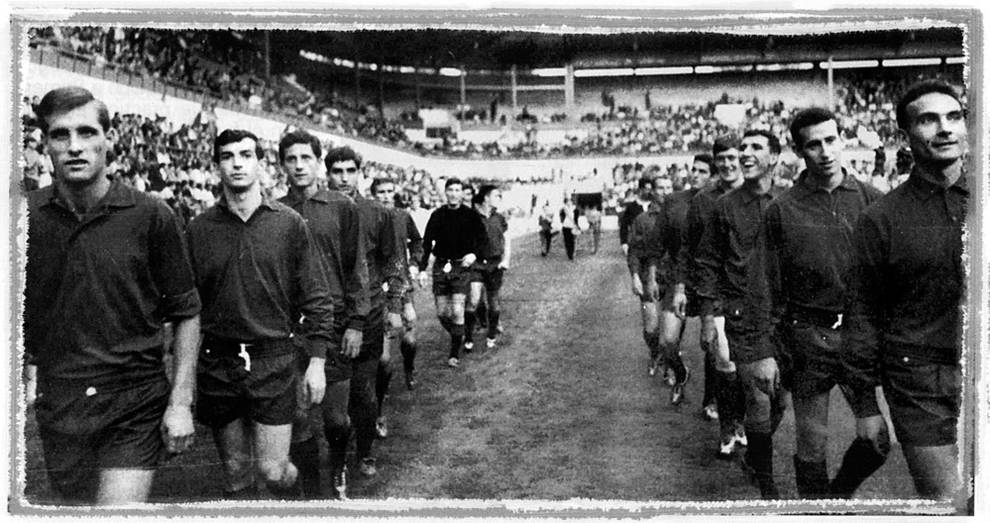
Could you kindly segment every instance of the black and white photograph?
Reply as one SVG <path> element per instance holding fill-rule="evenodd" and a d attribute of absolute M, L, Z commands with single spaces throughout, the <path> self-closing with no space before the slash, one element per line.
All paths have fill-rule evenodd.
<path fill-rule="evenodd" d="M 359 6 L 151 5 L 102 9 L 12 4 L 8 23 L 10 123 L 7 237 L 8 516 L 270 517 L 448 519 L 658 519 L 679 516 L 977 516 L 988 507 L 988 267 L 982 236 L 987 194 L 983 11 L 973 6 L 893 5 L 816 9 L 776 5 L 641 7 Z"/>

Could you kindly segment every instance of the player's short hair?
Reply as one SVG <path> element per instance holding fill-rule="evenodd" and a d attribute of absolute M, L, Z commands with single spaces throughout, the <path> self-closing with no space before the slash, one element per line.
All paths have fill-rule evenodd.
<path fill-rule="evenodd" d="M 832 120 L 835 121 L 835 116 L 833 112 L 823 107 L 810 107 L 797 112 L 791 122 L 789 129 L 790 134 L 796 148 L 803 148 L 803 140 L 801 132 L 804 128 Z"/>
<path fill-rule="evenodd" d="M 494 191 L 499 189 L 496 185 L 490 184 L 484 184 L 478 189 L 476 193 L 472 199 L 472 203 L 476 205 L 482 204 L 489 194 Z"/>
<path fill-rule="evenodd" d="M 781 153 L 781 147 L 779 138 L 769 131 L 764 129 L 750 129 L 744 132 L 743 137 L 760 136 L 767 138 L 770 149 L 772 153 L 777 154 Z"/>
<path fill-rule="evenodd" d="M 461 185 L 462 189 L 466 187 L 466 185 L 461 179 L 454 177 L 450 177 L 452 178 L 447 179 L 444 185 L 445 190 L 449 188 L 454 185 Z"/>
<path fill-rule="evenodd" d="M 318 160 L 322 155 L 322 147 L 318 138 L 304 130 L 295 130 L 284 135 L 279 142 L 278 154 L 280 163 L 284 161 L 285 152 L 294 145 L 300 144 L 309 145 Z"/>
<path fill-rule="evenodd" d="M 42 132 L 47 134 L 49 126 L 49 119 L 54 116 L 66 113 L 88 104 L 94 103 L 98 113 L 98 121 L 105 134 L 109 130 L 111 124 L 108 109 L 104 102 L 95 98 L 89 90 L 76 86 L 68 86 L 54 89 L 46 93 L 39 103 L 36 112 L 39 126 Z"/>
<path fill-rule="evenodd" d="M 714 165 L 714 159 L 712 155 L 707 153 L 701 153 L 694 156 L 692 162 L 701 162 L 707 164 L 711 173 L 714 173 L 715 170 Z"/>
<path fill-rule="evenodd" d="M 639 178 L 637 187 L 640 190 L 646 189 L 648 186 L 652 188 L 654 184 L 654 178 L 647 176 L 643 176 Z"/>
<path fill-rule="evenodd" d="M 387 177 L 376 177 L 372 182 L 369 189 L 373 195 L 379 186 L 386 184 L 395 184 L 395 180 Z"/>
<path fill-rule="evenodd" d="M 325 159 L 325 165 L 328 171 L 330 170 L 333 164 L 348 161 L 354 161 L 356 168 L 361 169 L 361 156 L 351 148 L 347 146 L 341 146 L 328 149 Z"/>
<path fill-rule="evenodd" d="M 963 104 L 961 99 L 955 88 L 943 80 L 930 79 L 920 81 L 910 85 L 901 97 L 896 106 L 896 117 L 898 128 L 906 130 L 911 124 L 909 116 L 907 112 L 907 106 L 926 94 L 939 93 L 947 95 L 953 98 L 962 106 Z"/>
<path fill-rule="evenodd" d="M 715 139 L 713 144 L 712 155 L 714 157 L 723 152 L 730 149 L 739 149 L 739 140 L 737 136 L 733 135 L 724 135 Z"/>
<path fill-rule="evenodd" d="M 264 151 L 257 136 L 253 133 L 249 131 L 241 129 L 226 129 L 218 135 L 214 142 L 213 158 L 215 162 L 220 163 L 220 153 L 221 147 L 232 143 L 236 143 L 246 139 L 250 139 L 254 141 L 255 145 L 255 152 L 256 156 L 259 160 L 264 158 Z"/>

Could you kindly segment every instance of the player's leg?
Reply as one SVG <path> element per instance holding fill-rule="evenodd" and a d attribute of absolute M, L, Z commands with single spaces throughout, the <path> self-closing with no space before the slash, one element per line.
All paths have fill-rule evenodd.
<path fill-rule="evenodd" d="M 449 305 L 451 313 L 451 341 L 448 365 L 452 367 L 458 366 L 460 357 L 460 349 L 463 343 L 465 333 L 464 320 L 465 303 L 467 297 L 465 292 L 450 294 L 449 301 Z M 466 285 L 464 291 L 468 290 Z"/>
<path fill-rule="evenodd" d="M 920 446 L 904 444 L 902 448 L 918 494 L 925 498 L 943 500 L 952 500 L 958 493 L 960 483 L 957 469 L 958 459 L 958 450 L 956 444 L 933 446 Z"/>
<path fill-rule="evenodd" d="M 338 375 L 333 381 L 328 373 L 327 386 L 322 407 L 323 428 L 328 446 L 328 457 L 332 490 L 332 495 L 337 498 L 342 499 L 346 497 L 346 465 L 347 449 L 352 430 L 350 418 L 348 414 L 350 393 L 350 378 L 352 371 L 350 361 L 341 365 L 347 368 L 346 379 L 341 379 Z"/>
<path fill-rule="evenodd" d="M 464 309 L 464 337 L 465 335 L 464 347 L 465 351 L 470 352 L 473 348 L 473 335 L 477 319 L 476 314 L 476 310 L 481 301 L 484 284 L 479 270 L 469 270 L 472 274 L 467 297 Z"/>
<path fill-rule="evenodd" d="M 658 371 L 659 366 L 662 361 L 659 334 L 659 317 L 657 303 L 648 297 L 643 297 L 640 301 L 640 305 L 642 325 L 642 335 L 645 343 L 648 349 L 649 360 L 648 365 L 648 371 L 650 376 L 655 375 Z"/>
<path fill-rule="evenodd" d="M 502 305 L 501 292 L 505 270 L 497 268 L 487 274 L 485 280 L 485 294 L 488 319 L 486 343 L 487 348 L 494 348 L 500 329 L 501 309 Z"/>
<path fill-rule="evenodd" d="M 743 461 L 744 466 L 758 485 L 763 499 L 778 499 L 779 495 L 775 481 L 773 463 L 773 435 L 782 417 L 785 406 L 789 400 L 789 392 L 779 388 L 773 395 L 768 395 L 756 386 L 756 363 L 737 363 L 738 374 L 744 390 L 746 404 L 745 415 L 745 426 L 748 443 L 748 448 Z"/>
<path fill-rule="evenodd" d="M 355 436 L 355 460 L 359 467 L 359 471 L 365 476 L 374 476 L 377 472 L 374 459 L 371 455 L 372 447 L 377 435 L 375 429 L 377 406 L 375 394 L 375 379 L 378 367 L 378 358 L 354 359 L 348 413 L 353 423 Z M 378 335 L 380 344 L 381 331 Z"/>
<path fill-rule="evenodd" d="M 714 342 L 710 346 L 704 339 L 701 342 L 713 364 L 715 371 L 716 397 L 720 430 L 720 446 L 718 454 L 719 459 L 730 459 L 738 446 L 744 446 L 748 444 L 742 425 L 743 416 L 745 411 L 745 400 L 735 364 L 730 357 L 729 343 L 725 333 L 725 316 L 716 316 L 702 321 L 712 321 L 716 334 Z"/>
<path fill-rule="evenodd" d="M 795 424 L 796 452 L 793 458 L 794 463 L 796 484 L 799 496 L 803 499 L 817 499 L 827 496 L 829 482 L 826 455 L 828 438 L 829 402 L 830 394 L 826 392 L 817 394 L 793 394 Z"/>
<path fill-rule="evenodd" d="M 270 425 L 254 422 L 252 426 L 254 433 L 254 443 L 253 448 L 257 461 L 257 471 L 260 477 L 264 480 L 269 491 L 277 497 L 289 497 L 294 495 L 294 489 L 297 483 L 298 471 L 289 458 L 289 450 L 291 443 L 292 424 Z"/>
<path fill-rule="evenodd" d="M 417 351 L 416 332 L 416 323 L 417 317 L 413 301 L 409 293 L 403 305 L 402 319 L 404 328 L 400 343 L 400 351 L 402 355 L 405 381 L 408 390 L 412 390 L 416 384 L 415 375 L 415 359 Z"/>
<path fill-rule="evenodd" d="M 297 395 L 296 416 L 292 424 L 292 436 L 289 455 L 291 461 L 298 471 L 303 498 L 314 499 L 321 495 L 320 460 L 319 443 L 316 432 L 322 425 L 322 405 L 310 406 L 307 401 L 305 390 L 305 385 L 301 379 L 297 388 Z M 299 358 L 300 371 L 304 372 L 309 360 L 308 355 L 300 353 Z"/>
<path fill-rule="evenodd" d="M 241 418 L 212 429 L 214 441 L 219 455 L 225 478 L 225 498 L 250 498 L 256 494 L 254 472 L 252 465 L 254 456 L 252 442 L 252 427 L 246 419 Z"/>
<path fill-rule="evenodd" d="M 660 309 L 659 345 L 666 365 L 673 370 L 675 382 L 671 390 L 670 402 L 676 405 L 683 401 L 685 385 L 689 377 L 689 370 L 685 365 L 681 357 L 680 350 L 681 333 L 683 333 L 684 321 L 671 310 L 669 305 L 662 305 Z"/>
<path fill-rule="evenodd" d="M 115 506 L 142 503 L 146 501 L 150 492 L 155 471 L 151 469 L 130 469 L 114 468 L 101 470 L 99 477 L 99 488 L 97 500 L 98 505 L 110 505 Z"/>
<path fill-rule="evenodd" d="M 860 485 L 885 463 L 890 450 L 890 436 L 885 420 L 876 439 L 855 438 L 845 452 L 841 466 L 839 470 L 829 484 L 830 497 L 851 498 Z M 853 405 L 855 399 L 851 391 L 841 388 L 848 402 Z M 876 390 L 868 392 L 875 396 Z"/>

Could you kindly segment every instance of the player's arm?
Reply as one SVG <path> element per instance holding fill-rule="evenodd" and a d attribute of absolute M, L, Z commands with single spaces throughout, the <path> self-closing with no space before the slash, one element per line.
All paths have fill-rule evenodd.
<path fill-rule="evenodd" d="M 409 268 L 411 278 L 417 278 L 419 272 L 419 268 L 418 264 L 423 255 L 423 239 L 412 217 L 409 213 L 404 213 L 406 224 L 405 223 L 408 246 L 409 258 L 411 261 Z"/>
<path fill-rule="evenodd" d="M 341 239 L 340 243 L 342 266 L 345 276 L 344 287 L 346 310 L 350 312 L 339 351 L 347 357 L 355 357 L 359 354 L 363 339 L 363 334 L 366 318 L 370 311 L 370 302 L 367 288 L 369 279 L 364 238 L 361 227 L 360 212 L 356 204 L 349 202 L 341 207 L 340 220 Z"/>
<path fill-rule="evenodd" d="M 157 209 L 149 237 L 149 266 L 156 284 L 162 296 L 159 309 L 164 318 L 174 323 L 173 362 L 173 378 L 169 402 L 161 425 L 162 435 L 168 451 L 176 453 L 186 450 L 192 442 L 194 431 L 192 408 L 196 384 L 196 368 L 200 339 L 200 318 L 201 302 L 196 288 L 190 256 L 178 217 L 163 205 Z"/>
<path fill-rule="evenodd" d="M 498 266 L 507 271 L 510 267 L 511 262 L 512 242 L 511 236 L 507 234 L 508 224 L 503 216 L 503 228 L 502 233 L 504 240 L 504 247 L 502 259 Z"/>
<path fill-rule="evenodd" d="M 302 316 L 300 331 L 303 346 L 310 358 L 309 363 L 304 375 L 304 382 L 307 398 L 310 404 L 317 404 L 322 401 L 325 391 L 325 363 L 327 355 L 330 351 L 340 351 L 338 344 L 333 338 L 333 306 L 326 277 L 317 246 L 305 222 L 300 216 L 293 231 L 293 251 L 296 255 L 293 279 L 296 284 L 297 301 L 296 308 Z"/>

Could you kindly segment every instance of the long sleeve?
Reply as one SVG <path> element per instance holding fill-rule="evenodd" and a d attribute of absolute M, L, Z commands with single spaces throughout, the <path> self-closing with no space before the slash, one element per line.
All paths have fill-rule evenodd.
<path fill-rule="evenodd" d="M 333 327 L 333 309 L 328 285 L 316 243 L 302 218 L 298 218 L 298 226 L 293 230 L 294 238 L 294 251 L 297 255 L 294 277 L 297 290 L 296 306 L 303 320 L 300 331 L 308 354 L 312 357 L 326 358 L 328 351 L 335 350 L 332 333 Z"/>
<path fill-rule="evenodd" d="M 370 311 L 370 301 L 367 288 L 369 279 L 365 246 L 360 224 L 360 213 L 356 205 L 347 205 L 340 219 L 341 240 L 340 244 L 341 252 L 342 269 L 345 276 L 344 285 L 346 308 L 350 313 L 347 322 L 347 327 L 356 330 L 363 330 L 366 318 Z"/>
<path fill-rule="evenodd" d="M 631 275 L 636 276 L 640 274 L 640 270 L 643 268 L 642 259 L 644 252 L 644 232 L 641 228 L 642 220 L 636 220 L 629 226 L 626 238 L 628 247 L 627 260 L 627 265 Z"/>
<path fill-rule="evenodd" d="M 880 413 L 874 391 L 879 382 L 879 332 L 883 330 L 881 305 L 884 255 L 888 247 L 888 242 L 880 226 L 867 215 L 862 215 L 858 221 L 853 234 L 854 257 L 849 275 L 850 298 L 843 333 L 844 343 L 842 359 L 846 384 L 853 390 L 855 400 L 852 407 L 856 417 L 866 417 Z"/>
<path fill-rule="evenodd" d="M 409 259 L 418 264 L 423 255 L 423 239 L 412 217 L 407 213 L 405 213 L 407 248 L 409 253 Z"/>
<path fill-rule="evenodd" d="M 424 231 L 422 245 L 422 254 L 418 262 L 420 271 L 425 271 L 429 265 L 429 261 L 434 245 L 436 233 L 436 223 L 438 210 L 431 214 Z"/>
<path fill-rule="evenodd" d="M 719 300 L 718 285 L 724 251 L 723 246 L 727 232 L 724 220 L 721 219 L 721 205 L 717 205 L 715 210 L 707 215 L 694 257 L 695 274 L 697 275 L 696 287 L 700 302 L 702 316 L 713 314 Z"/>

